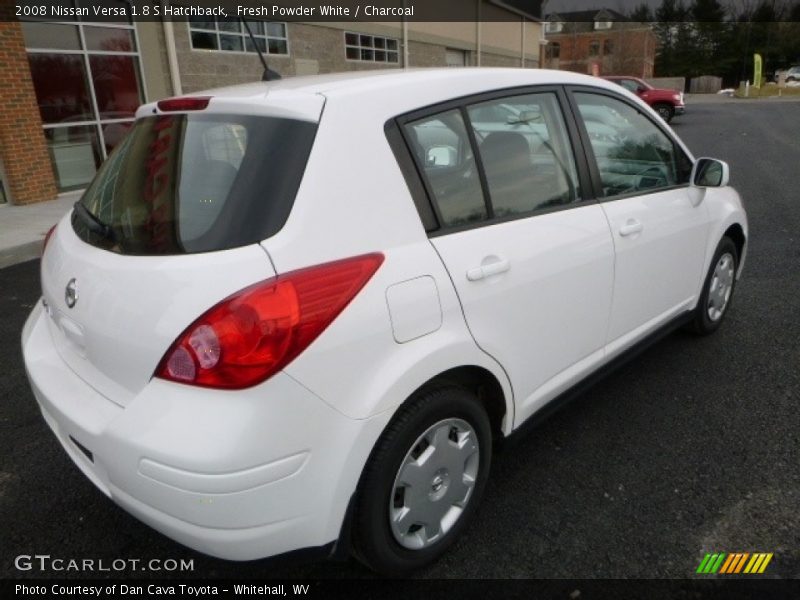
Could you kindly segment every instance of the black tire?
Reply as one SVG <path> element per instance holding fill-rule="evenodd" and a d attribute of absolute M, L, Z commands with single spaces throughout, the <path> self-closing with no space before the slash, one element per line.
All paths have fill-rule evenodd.
<path fill-rule="evenodd" d="M 375 446 L 360 481 L 357 492 L 353 546 L 355 556 L 368 567 L 384 575 L 399 576 L 432 563 L 446 551 L 469 524 L 481 499 L 488 477 L 492 451 L 492 437 L 489 419 L 483 406 L 470 390 L 453 385 L 421 391 L 398 411 Z M 450 528 L 428 546 L 410 550 L 399 543 L 390 524 L 390 510 L 399 501 L 394 489 L 396 477 L 408 454 L 415 448 L 420 437 L 433 426 L 449 418 L 467 422 L 477 436 L 478 456 L 471 464 L 477 464 L 475 482 L 460 515 Z M 445 495 L 442 500 L 446 506 Z"/>
<path fill-rule="evenodd" d="M 688 326 L 690 330 L 701 335 L 707 335 L 717 330 L 720 326 L 730 308 L 736 283 L 735 275 L 737 271 L 739 262 L 738 252 L 735 244 L 729 237 L 723 237 L 718 246 L 711 261 L 708 272 L 703 285 L 703 290 L 694 313 L 693 319 Z M 722 257 L 727 254 L 733 258 L 733 276 L 730 286 L 730 294 L 718 318 L 714 319 L 709 315 L 709 298 L 714 280 L 714 273 Z"/>
<path fill-rule="evenodd" d="M 674 107 L 668 104 L 664 103 L 660 103 L 653 106 L 654 110 L 663 118 L 665 122 L 669 123 L 674 116 L 675 112 Z"/>

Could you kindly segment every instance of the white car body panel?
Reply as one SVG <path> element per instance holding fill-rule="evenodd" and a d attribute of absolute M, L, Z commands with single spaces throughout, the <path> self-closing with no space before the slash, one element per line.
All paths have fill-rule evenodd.
<path fill-rule="evenodd" d="M 204 311 L 233 293 L 251 284 L 274 276 L 275 272 L 263 249 L 256 244 L 230 250 L 199 255 L 163 256 L 124 256 L 96 248 L 81 241 L 74 232 L 68 215 L 62 219 L 50 241 L 50 247 L 42 261 L 42 292 L 51 314 L 59 319 L 48 319 L 52 335 L 63 361 L 93 388 L 120 405 L 127 405 L 151 378 L 161 358 L 180 333 Z M 78 300 L 71 310 L 64 305 L 65 288 L 73 278 L 77 284 Z"/>
<path fill-rule="evenodd" d="M 320 124 L 287 222 L 270 238 L 230 250 L 171 256 L 127 256 L 93 247 L 74 234 L 68 215 L 52 235 L 42 261 L 43 296 L 26 323 L 22 337 L 25 367 L 42 414 L 72 459 L 97 487 L 141 520 L 182 543 L 211 555 L 236 560 L 253 559 L 336 542 L 365 464 L 393 415 L 421 386 L 451 370 L 467 367 L 495 381 L 505 411 L 496 428 L 506 436 L 544 405 L 669 320 L 694 307 L 715 248 L 728 228 L 738 226 L 747 240 L 747 219 L 738 195 L 731 187 L 701 190 L 687 186 L 611 202 L 595 202 L 483 227 L 428 237 L 406 181 L 383 129 L 387 121 L 410 111 L 480 92 L 540 84 L 593 86 L 628 97 L 656 120 L 655 113 L 642 101 L 612 82 L 573 73 L 531 69 L 438 69 L 403 72 L 389 71 L 297 78 L 196 93 L 212 96 L 206 112 L 284 117 Z M 256 282 L 334 260 L 379 251 L 385 260 L 362 290 L 317 339 L 283 369 L 255 387 L 234 391 L 185 385 L 153 377 L 157 365 L 176 338 L 205 311 L 232 294 Z M 509 260 L 509 270 L 472 282 L 466 275 L 493 255 Z M 640 237 L 621 240 L 617 230 L 632 216 L 645 225 Z M 74 277 L 80 294 L 73 309 L 65 305 L 65 286 Z M 139 108 L 139 119 L 160 113 L 155 102 Z"/>
<path fill-rule="evenodd" d="M 707 244 L 709 225 L 708 210 L 704 203 L 694 206 L 689 198 L 688 189 L 684 187 L 601 203 L 612 232 L 615 249 L 614 302 L 606 343 L 611 343 L 659 315 L 669 314 L 678 308 L 691 308 L 697 299 L 705 272 L 703 265 Z M 625 235 L 624 226 L 638 223 L 641 232 Z"/>
<path fill-rule="evenodd" d="M 511 380 L 517 399 L 517 422 L 526 419 L 535 409 L 536 392 L 558 374 L 602 349 L 604 345 L 613 287 L 614 249 L 602 209 L 594 202 L 585 206 L 435 237 L 432 242 L 448 268 L 461 301 L 469 328 L 478 345 L 503 365 Z M 471 282 L 466 275 L 469 270 L 499 260 L 508 261 L 508 271 Z M 541 339 L 550 341 L 542 346 Z"/>

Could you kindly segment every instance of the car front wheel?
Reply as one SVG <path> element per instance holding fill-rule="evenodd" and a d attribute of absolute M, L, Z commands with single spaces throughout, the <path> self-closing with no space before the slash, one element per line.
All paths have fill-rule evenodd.
<path fill-rule="evenodd" d="M 378 442 L 366 467 L 357 494 L 354 548 L 359 560 L 374 570 L 387 575 L 400 575 L 429 564 L 443 554 L 469 523 L 481 498 L 487 479 L 492 453 L 490 424 L 485 409 L 471 391 L 456 385 L 423 391 L 398 412 Z"/>
<path fill-rule="evenodd" d="M 665 122 L 669 123 L 674 115 L 674 108 L 668 104 L 657 104 L 654 108 L 659 115 Z"/>
<path fill-rule="evenodd" d="M 730 306 L 735 285 L 738 262 L 738 252 L 734 243 L 729 237 L 723 237 L 713 257 L 695 313 L 691 324 L 694 331 L 700 334 L 708 334 L 714 332 L 720 325 Z"/>

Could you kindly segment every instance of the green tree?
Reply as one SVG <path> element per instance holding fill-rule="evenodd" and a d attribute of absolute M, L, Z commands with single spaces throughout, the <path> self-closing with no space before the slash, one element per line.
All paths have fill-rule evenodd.
<path fill-rule="evenodd" d="M 653 21 L 653 13 L 649 5 L 645 3 L 641 3 L 631 11 L 628 15 L 631 21 L 638 22 L 649 22 Z"/>

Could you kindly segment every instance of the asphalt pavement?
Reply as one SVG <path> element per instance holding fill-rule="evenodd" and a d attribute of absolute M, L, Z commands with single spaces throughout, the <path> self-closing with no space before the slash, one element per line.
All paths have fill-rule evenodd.
<path fill-rule="evenodd" d="M 679 331 L 664 339 L 533 430 L 522 442 L 495 455 L 489 485 L 474 525 L 441 561 L 418 575 L 424 578 L 690 578 L 706 552 L 774 552 L 766 577 L 800 577 L 800 217 L 800 188 L 798 184 L 800 103 L 759 103 L 689 104 L 687 114 L 674 120 L 674 128 L 697 156 L 713 156 L 730 162 L 733 183 L 745 200 L 751 227 L 747 263 L 724 326 L 716 334 L 701 339 Z M 182 547 L 145 526 L 114 505 L 74 467 L 42 420 L 26 381 L 18 341 L 24 320 L 39 295 L 38 260 L 0 269 L 0 577 L 88 576 L 92 573 L 18 571 L 13 557 L 37 553 L 66 558 L 153 558 L 194 559 L 193 573 L 116 573 L 123 576 L 332 578 L 372 576 L 355 562 L 291 564 L 262 561 L 235 563 L 209 558 Z"/>

